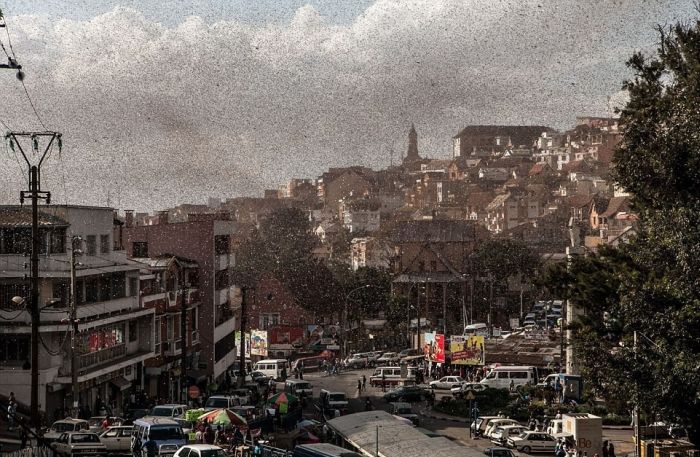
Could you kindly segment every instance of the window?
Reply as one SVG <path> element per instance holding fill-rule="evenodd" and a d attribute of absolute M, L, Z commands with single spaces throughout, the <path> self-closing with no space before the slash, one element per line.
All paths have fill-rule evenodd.
<path fill-rule="evenodd" d="M 109 235 L 100 235 L 100 252 L 103 253 L 109 253 L 110 251 L 110 244 Z"/>
<path fill-rule="evenodd" d="M 95 235 L 87 235 L 86 248 L 87 246 L 87 255 L 94 256 L 97 254 L 96 237 Z"/>
<path fill-rule="evenodd" d="M 11 299 L 16 296 L 25 297 L 29 297 L 29 284 L 20 284 L 14 283 L 12 284 L 0 284 L 0 309 L 19 309 L 24 308 L 25 304 L 17 305 Z"/>
<path fill-rule="evenodd" d="M 270 326 L 278 325 L 280 322 L 280 317 L 279 313 L 266 313 L 260 315 L 260 325 L 262 329 L 266 329 Z"/>
<path fill-rule="evenodd" d="M 138 241 L 140 242 L 132 242 L 132 256 L 138 258 L 143 258 L 148 257 L 148 242 Z"/>
<path fill-rule="evenodd" d="M 98 301 L 99 295 L 98 296 L 99 285 L 99 281 L 98 277 L 93 276 L 86 279 L 85 282 L 85 303 L 92 303 Z"/>
<path fill-rule="evenodd" d="M 526 372 L 511 372 L 510 374 L 510 378 L 513 379 L 527 379 L 528 377 L 528 373 Z"/>
<path fill-rule="evenodd" d="M 138 279 L 133 277 L 129 277 L 131 278 L 128 278 L 129 285 L 128 296 L 137 296 L 138 294 Z"/>
<path fill-rule="evenodd" d="M 229 287 L 229 270 L 227 269 L 216 272 L 215 277 L 215 290 L 221 290 Z"/>
<path fill-rule="evenodd" d="M 216 235 L 215 238 L 215 251 L 217 255 L 229 254 L 230 249 L 230 237 L 227 235 Z"/>
<path fill-rule="evenodd" d="M 20 366 L 27 362 L 30 356 L 29 348 L 30 348 L 30 335 L 12 334 L 6 334 L 4 335 L 0 335 L 0 366 Z"/>
<path fill-rule="evenodd" d="M 154 350 L 156 354 L 160 354 L 161 334 L 161 318 L 157 317 L 154 322 L 154 340 L 155 346 Z"/>
<path fill-rule="evenodd" d="M 130 320 L 129 323 L 129 342 L 133 342 L 137 341 L 138 337 L 137 332 L 138 327 L 138 323 L 137 320 Z"/>
<path fill-rule="evenodd" d="M 168 316 L 166 320 L 167 324 L 166 335 L 167 341 L 172 341 L 174 338 L 174 321 L 173 316 Z"/>

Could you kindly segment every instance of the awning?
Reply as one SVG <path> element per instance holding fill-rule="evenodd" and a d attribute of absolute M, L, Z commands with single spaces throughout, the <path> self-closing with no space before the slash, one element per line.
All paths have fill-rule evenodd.
<path fill-rule="evenodd" d="M 125 378 L 120 376 L 109 381 L 112 384 L 116 387 L 121 391 L 127 390 L 128 389 L 132 386 L 130 381 L 129 381 Z"/>

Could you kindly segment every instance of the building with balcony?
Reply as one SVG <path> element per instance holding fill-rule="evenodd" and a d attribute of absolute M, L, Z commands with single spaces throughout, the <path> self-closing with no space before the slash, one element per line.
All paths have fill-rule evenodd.
<path fill-rule="evenodd" d="M 39 215 L 41 245 L 39 267 L 40 342 L 39 347 L 39 408 L 51 418 L 56 410 L 72 406 L 72 388 L 71 343 L 69 323 L 70 275 L 70 247 L 72 237 L 80 236 L 83 241 L 76 271 L 77 335 L 79 399 L 80 406 L 94 409 L 97 398 L 111 405 L 115 413 L 119 413 L 130 388 L 143 385 L 143 361 L 153 357 L 153 332 L 154 310 L 141 307 L 139 300 L 139 267 L 126 259 L 125 252 L 113 249 L 114 217 L 112 208 L 69 206 L 42 206 Z M 26 303 L 30 302 L 29 271 L 29 254 L 31 250 L 31 209 L 14 206 L 2 206 L 0 210 L 0 369 L 3 389 L 15 392 L 18 402 L 28 405 L 30 401 L 31 321 Z M 23 297 L 25 301 L 19 304 L 13 302 L 12 297 Z"/>
<path fill-rule="evenodd" d="M 142 265 L 140 272 L 140 301 L 142 308 L 155 309 L 154 342 L 154 357 L 145 361 L 145 391 L 148 396 L 158 397 L 167 392 L 167 398 L 176 399 L 183 395 L 185 386 L 199 383 L 205 389 L 206 373 L 198 369 L 200 352 L 198 321 L 201 301 L 199 294 L 199 268 L 196 262 L 174 256 L 165 255 L 154 258 L 136 258 L 132 259 Z M 183 347 L 185 348 L 185 358 L 184 369 L 182 363 Z M 183 369 L 186 379 L 182 377 Z"/>
<path fill-rule="evenodd" d="M 222 211 L 210 214 L 189 214 L 187 222 L 169 223 L 166 212 L 161 212 L 153 225 L 135 225 L 132 211 L 126 211 L 125 224 L 123 230 L 123 244 L 129 258 L 147 258 L 154 259 L 166 256 L 175 256 L 196 263 L 198 267 L 198 293 L 200 300 L 197 313 L 197 326 L 200 356 L 194 369 L 199 370 L 211 379 L 221 379 L 226 371 L 236 361 L 235 338 L 235 330 L 239 324 L 236 315 L 241 303 L 240 289 L 231 282 L 231 273 L 236 261 L 232 247 L 236 233 L 236 224 L 232 221 L 229 213 Z"/>

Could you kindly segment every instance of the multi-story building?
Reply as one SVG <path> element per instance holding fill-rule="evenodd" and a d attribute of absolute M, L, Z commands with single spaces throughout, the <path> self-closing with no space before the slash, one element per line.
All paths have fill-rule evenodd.
<path fill-rule="evenodd" d="M 201 300 L 197 314 L 197 326 L 200 348 L 200 356 L 196 367 L 212 379 L 220 379 L 225 372 L 236 360 L 235 339 L 235 332 L 237 325 L 236 312 L 240 306 L 240 289 L 231 282 L 231 271 L 235 264 L 235 255 L 232 246 L 235 241 L 236 227 L 228 212 L 219 212 L 212 214 L 191 214 L 187 222 L 169 223 L 165 214 L 155 225 L 139 226 L 133 224 L 132 211 L 127 211 L 124 232 L 124 246 L 129 258 L 155 258 L 168 255 L 180 257 L 197 263 L 199 271 L 198 278 L 199 296 Z"/>
<path fill-rule="evenodd" d="M 172 399 L 184 398 L 185 385 L 199 384 L 204 389 L 207 377 L 204 371 L 198 369 L 200 354 L 200 342 L 198 326 L 201 301 L 199 294 L 199 268 L 197 262 L 169 255 L 165 255 L 154 258 L 133 258 L 141 265 L 140 276 L 140 301 L 142 308 L 155 309 L 154 340 L 154 357 L 145 361 L 145 391 L 147 395 L 154 397 L 166 396 Z M 184 346 L 186 359 L 184 369 L 181 361 Z M 181 375 L 183 370 L 186 378 L 183 386 Z M 184 312 L 184 337 L 182 322 Z"/>
<path fill-rule="evenodd" d="M 357 199 L 349 201 L 343 201 L 340 205 L 341 214 L 344 227 L 351 233 L 366 232 L 373 232 L 379 230 L 380 226 L 380 213 L 381 203 L 373 199 Z"/>
<path fill-rule="evenodd" d="M 82 237 L 82 251 L 76 271 L 76 298 L 79 400 L 80 405 L 94 410 L 97 400 L 110 404 L 114 412 L 120 414 L 128 389 L 143 385 L 143 362 L 154 355 L 154 310 L 140 307 L 139 298 L 139 266 L 128 260 L 118 241 L 114 237 L 114 214 L 111 208 L 68 206 L 44 206 L 39 213 L 39 235 L 41 239 L 39 270 L 40 343 L 39 348 L 39 409 L 52 418 L 59 409 L 72 407 L 72 377 L 69 310 L 70 296 L 70 249 L 72 237 Z M 31 209 L 5 205 L 0 208 L 0 334 L 0 375 L 5 392 L 13 391 L 20 403 L 28 405 L 30 401 L 31 319 L 26 305 L 29 301 L 28 265 L 31 248 Z"/>

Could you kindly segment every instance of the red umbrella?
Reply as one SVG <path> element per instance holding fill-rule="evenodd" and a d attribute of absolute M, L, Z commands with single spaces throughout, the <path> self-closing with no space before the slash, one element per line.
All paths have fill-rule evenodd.
<path fill-rule="evenodd" d="M 209 423 L 216 425 L 230 425 L 243 426 L 247 425 L 246 419 L 231 410 L 225 409 L 217 409 L 204 414 L 198 418 L 198 421 Z"/>

